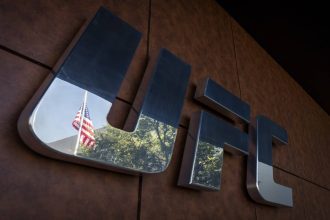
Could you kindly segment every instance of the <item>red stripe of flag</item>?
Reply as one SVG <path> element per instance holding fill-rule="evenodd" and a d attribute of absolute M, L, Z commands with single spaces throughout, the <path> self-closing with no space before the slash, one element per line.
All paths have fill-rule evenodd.
<path fill-rule="evenodd" d="M 95 148 L 95 140 L 94 127 L 92 122 L 89 116 L 89 113 L 86 105 L 84 113 L 85 112 L 81 128 L 80 139 L 80 141 L 79 139 L 81 145 L 89 149 Z M 81 116 L 82 106 L 79 111 L 77 113 L 72 123 L 72 125 L 75 129 L 79 131 L 81 119 Z"/>

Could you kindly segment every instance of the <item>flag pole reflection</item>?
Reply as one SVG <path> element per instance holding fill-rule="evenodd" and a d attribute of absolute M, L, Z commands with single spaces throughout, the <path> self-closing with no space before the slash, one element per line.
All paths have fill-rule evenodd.
<path fill-rule="evenodd" d="M 81 116 L 80 120 L 78 133 L 77 138 L 76 144 L 75 146 L 74 155 L 77 155 L 77 151 L 79 147 L 81 132 L 84 118 L 85 114 L 86 105 L 87 99 L 87 92 L 88 94 L 87 90 L 85 90 L 84 97 L 83 105 L 81 111 Z"/>

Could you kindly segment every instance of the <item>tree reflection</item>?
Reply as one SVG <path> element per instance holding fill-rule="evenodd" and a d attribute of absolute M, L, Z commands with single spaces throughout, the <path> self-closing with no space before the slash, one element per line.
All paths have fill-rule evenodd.
<path fill-rule="evenodd" d="M 140 117 L 136 131 L 132 132 L 127 132 L 114 128 L 110 125 L 102 129 L 95 132 L 96 138 L 96 146 L 94 150 L 92 148 L 91 150 L 81 147 L 80 154 L 82 156 L 111 163 L 115 165 L 137 170 L 151 172 L 161 171 L 165 169 L 170 160 L 176 135 L 176 129 L 171 126 L 142 114 Z"/>
<path fill-rule="evenodd" d="M 197 148 L 194 171 L 193 176 L 193 182 L 213 187 L 220 186 L 220 176 L 222 168 L 223 160 L 223 148 L 220 148 L 208 143 L 203 141 L 199 141 Z"/>

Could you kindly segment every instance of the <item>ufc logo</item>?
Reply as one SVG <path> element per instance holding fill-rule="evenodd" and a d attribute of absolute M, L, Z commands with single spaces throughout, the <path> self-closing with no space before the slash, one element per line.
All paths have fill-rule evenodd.
<path fill-rule="evenodd" d="M 49 76 L 23 111 L 18 122 L 18 129 L 22 138 L 31 149 L 49 157 L 81 164 L 130 174 L 143 173 L 161 173 L 168 167 L 171 158 L 179 124 L 180 116 L 189 79 L 191 67 L 167 50 L 162 48 L 155 64 L 140 109 L 132 107 L 128 117 L 137 119 L 133 125 L 128 123 L 122 128 L 116 128 L 108 122 L 108 118 L 116 118 L 116 97 L 125 75 L 140 41 L 141 34 L 126 23 L 113 15 L 102 7 L 96 14 L 53 75 Z M 252 198 L 258 202 L 273 205 L 292 206 L 292 194 L 291 189 L 274 182 L 272 172 L 272 142 L 287 143 L 287 135 L 285 130 L 263 116 L 257 116 L 256 125 L 249 130 L 254 132 L 248 134 L 233 125 L 202 109 L 191 117 L 178 185 L 201 190 L 220 190 L 223 150 L 248 156 L 249 158 L 247 187 Z M 250 121 L 250 106 L 210 79 L 207 79 L 197 87 L 195 98 L 198 101 L 228 118 L 249 125 Z"/>

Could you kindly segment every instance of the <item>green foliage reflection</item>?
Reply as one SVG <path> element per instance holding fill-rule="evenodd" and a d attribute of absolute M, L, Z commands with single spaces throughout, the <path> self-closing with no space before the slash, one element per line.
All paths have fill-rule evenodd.
<path fill-rule="evenodd" d="M 173 127 L 164 123 L 151 118 L 145 115 L 141 115 L 135 132 L 127 132 L 108 126 L 95 132 L 96 138 L 96 146 L 94 150 L 91 150 L 80 148 L 80 155 L 86 157 L 111 163 L 116 166 L 119 166 L 141 171 L 154 172 L 158 172 L 165 169 L 170 160 L 176 135 L 176 129 Z"/>
<path fill-rule="evenodd" d="M 206 186 L 214 187 L 216 186 L 220 187 L 220 176 L 222 168 L 223 160 L 223 148 L 220 148 L 206 142 L 200 140 L 197 147 L 197 152 L 195 161 L 195 165 L 193 173 L 193 182 L 197 184 L 208 185 Z"/>

